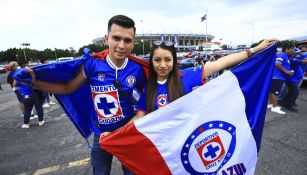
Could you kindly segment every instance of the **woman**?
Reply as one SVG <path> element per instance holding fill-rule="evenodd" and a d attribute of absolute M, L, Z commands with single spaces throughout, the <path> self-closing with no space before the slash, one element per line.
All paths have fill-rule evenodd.
<path fill-rule="evenodd" d="M 239 63 L 245 60 L 251 55 L 264 49 L 274 43 L 277 39 L 266 39 L 257 46 L 248 50 L 226 56 L 212 62 L 207 62 L 207 64 L 193 68 L 189 68 L 178 72 L 176 51 L 172 42 L 165 41 L 157 41 L 153 43 L 153 47 L 150 54 L 149 67 L 149 76 L 147 86 L 141 96 L 137 107 L 138 111 L 135 117 L 131 119 L 130 123 L 143 116 L 171 102 L 192 91 L 193 87 L 202 85 L 209 76 L 216 72 Z"/>

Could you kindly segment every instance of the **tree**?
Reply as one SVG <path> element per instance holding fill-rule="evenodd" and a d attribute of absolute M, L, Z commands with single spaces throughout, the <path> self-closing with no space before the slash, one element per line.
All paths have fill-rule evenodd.
<path fill-rule="evenodd" d="M 229 47 L 225 44 L 224 44 L 220 47 L 224 50 L 227 50 L 228 48 Z"/>
<path fill-rule="evenodd" d="M 102 46 L 94 44 L 90 44 L 85 46 L 84 46 L 79 49 L 78 54 L 81 55 L 82 55 L 85 48 L 87 48 L 91 50 L 93 52 L 100 52 L 108 48 L 108 46 L 104 45 L 106 46 Z"/>
<path fill-rule="evenodd" d="M 137 55 L 143 55 L 143 42 L 140 40 L 138 40 L 134 47 L 134 50 L 133 48 L 132 53 L 136 54 Z M 145 55 L 149 53 L 150 49 L 150 41 L 144 41 L 144 53 Z"/>

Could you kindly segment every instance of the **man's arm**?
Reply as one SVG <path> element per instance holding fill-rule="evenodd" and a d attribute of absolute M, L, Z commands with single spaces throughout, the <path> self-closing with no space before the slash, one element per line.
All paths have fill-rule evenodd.
<path fill-rule="evenodd" d="M 56 94 L 68 94 L 73 92 L 85 83 L 86 80 L 83 74 L 83 68 L 84 66 L 82 65 L 79 70 L 76 76 L 76 77 L 65 83 L 51 83 L 38 80 L 36 80 L 35 75 L 35 74 L 32 69 L 31 69 L 27 67 L 26 70 L 31 74 L 32 78 L 32 82 L 35 88 L 37 88 L 46 91 Z"/>
<path fill-rule="evenodd" d="M 226 68 L 237 64 L 247 59 L 248 58 L 248 54 L 246 51 L 242 51 L 242 52 L 237 53 L 226 56 L 221 58 L 217 60 L 204 65 L 203 79 L 210 76 L 211 75 L 215 72 L 222 70 Z M 260 51 L 264 49 L 273 44 L 276 40 L 277 39 L 267 39 L 265 40 L 255 47 L 254 46 L 253 50 L 255 53 Z"/>
<path fill-rule="evenodd" d="M 277 63 L 275 63 L 275 67 L 287 75 L 292 76 L 294 75 L 294 71 L 290 71 L 286 70 L 283 66 Z"/>

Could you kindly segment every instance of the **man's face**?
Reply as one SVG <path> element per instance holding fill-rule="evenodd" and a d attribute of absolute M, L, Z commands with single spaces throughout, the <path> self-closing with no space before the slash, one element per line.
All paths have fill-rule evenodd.
<path fill-rule="evenodd" d="M 120 26 L 116 24 L 112 24 L 111 29 L 107 36 L 105 36 L 105 41 L 106 43 L 109 47 L 109 55 L 110 59 L 114 61 L 118 60 L 119 61 L 123 60 L 130 54 L 134 47 L 135 41 L 134 33 L 134 29 L 132 28 L 125 28 Z"/>
<path fill-rule="evenodd" d="M 304 46 L 300 49 L 304 52 L 307 52 L 307 47 Z"/>
<path fill-rule="evenodd" d="M 285 51 L 288 56 L 292 56 L 294 53 L 293 48 L 288 48 L 290 49 L 285 49 Z"/>

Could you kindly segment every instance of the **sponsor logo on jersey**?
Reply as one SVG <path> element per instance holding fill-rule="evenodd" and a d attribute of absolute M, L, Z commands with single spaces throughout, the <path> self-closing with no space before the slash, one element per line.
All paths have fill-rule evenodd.
<path fill-rule="evenodd" d="M 92 94 L 92 96 L 95 108 L 98 118 L 98 122 L 101 124 L 106 124 L 115 123 L 123 119 L 125 119 L 124 118 L 120 104 L 118 93 L 116 89 L 113 85 L 109 85 L 111 86 L 91 86 Z M 110 90 L 112 91 L 107 91 Z"/>

